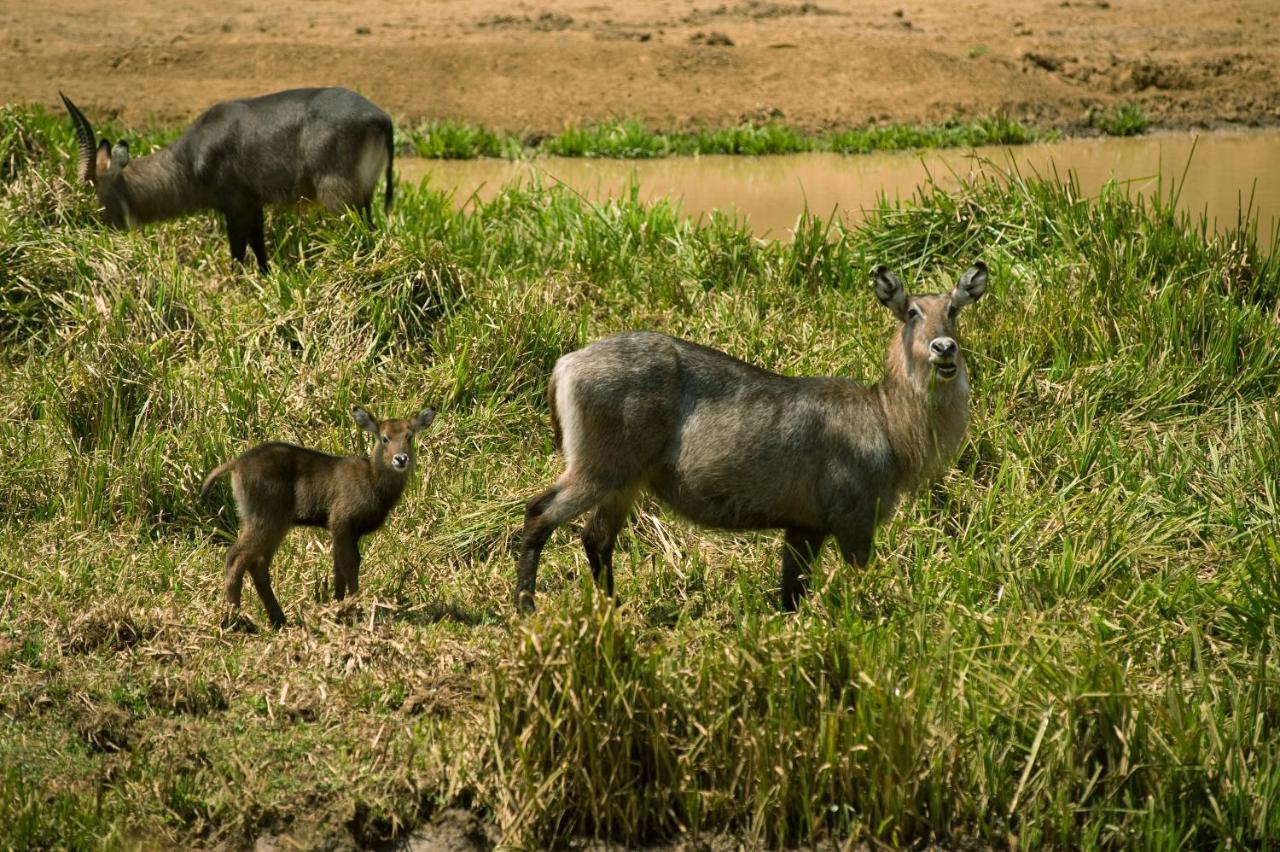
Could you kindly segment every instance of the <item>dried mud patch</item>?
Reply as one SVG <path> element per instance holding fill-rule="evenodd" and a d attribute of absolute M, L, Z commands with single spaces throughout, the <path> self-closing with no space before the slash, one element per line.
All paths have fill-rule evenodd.
<path fill-rule="evenodd" d="M 164 673 L 150 684 L 146 693 L 146 702 L 152 708 L 173 715 L 189 715 L 200 716 L 227 709 L 229 705 L 228 690 L 200 674 L 186 671 Z"/>
<path fill-rule="evenodd" d="M 131 713 L 113 704 L 83 699 L 76 713 L 76 730 L 82 741 L 92 750 L 98 752 L 116 752 L 129 750 L 135 742 L 134 717 Z"/>
<path fill-rule="evenodd" d="M 718 20 L 732 19 L 761 21 L 781 18 L 810 16 L 833 16 L 845 14 L 840 11 L 811 2 L 788 3 L 772 2 L 768 0 L 748 0 L 744 2 L 731 5 L 723 4 L 710 8 L 696 9 L 681 20 L 684 24 L 699 25 Z"/>
<path fill-rule="evenodd" d="M 160 632 L 161 625 L 154 615 L 118 604 L 103 604 L 80 615 L 64 628 L 61 645 L 67 652 L 75 654 L 88 654 L 100 651 L 113 653 L 128 649 L 151 640 Z"/>

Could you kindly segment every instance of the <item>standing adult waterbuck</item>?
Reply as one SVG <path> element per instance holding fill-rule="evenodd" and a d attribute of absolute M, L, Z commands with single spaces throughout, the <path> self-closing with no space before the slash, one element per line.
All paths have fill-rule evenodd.
<path fill-rule="evenodd" d="M 639 491 L 646 489 L 680 514 L 701 525 L 731 529 L 783 529 L 781 604 L 792 611 L 806 592 L 811 565 L 827 536 L 834 536 L 846 563 L 860 568 L 869 560 L 875 525 L 889 518 L 903 495 L 938 473 L 957 449 L 967 425 L 968 382 L 964 358 L 956 338 L 956 314 L 982 297 L 988 282 L 988 269 L 980 261 L 966 271 L 948 294 L 909 296 L 899 278 L 882 265 L 873 274 L 876 296 L 901 322 L 888 347 L 884 378 L 872 388 L 838 377 L 791 377 L 771 373 L 704 346 L 657 333 L 631 332 L 613 335 L 558 359 L 548 390 L 553 426 L 565 459 L 565 470 L 554 485 L 527 503 L 515 595 L 519 610 L 533 608 L 538 561 L 554 528 L 591 509 L 581 537 L 594 577 L 613 593 L 612 558 L 615 540 Z"/>
<path fill-rule="evenodd" d="M 105 224 L 121 229 L 206 209 L 220 211 L 225 218 L 231 254 L 237 262 L 246 259 L 246 246 L 252 247 L 260 270 L 267 271 L 263 205 L 313 200 L 336 212 L 354 206 L 369 222 L 375 185 L 385 172 L 385 206 L 390 207 L 393 194 L 393 131 L 390 116 L 362 96 L 344 88 L 312 88 L 288 90 L 250 99 L 224 101 L 209 108 L 170 146 L 131 161 L 127 142 L 98 141 L 90 123 L 70 99 L 59 92 L 75 126 L 79 149 L 78 179 L 94 185 Z"/>

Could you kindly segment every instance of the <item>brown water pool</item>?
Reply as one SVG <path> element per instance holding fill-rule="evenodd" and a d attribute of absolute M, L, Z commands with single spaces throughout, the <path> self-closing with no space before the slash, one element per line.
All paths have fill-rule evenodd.
<path fill-rule="evenodd" d="M 818 153 L 759 157 L 727 156 L 677 157 L 653 160 L 599 160 L 547 157 L 517 162 L 490 159 L 462 161 L 403 159 L 396 164 L 402 180 L 428 180 L 431 187 L 452 189 L 458 206 L 474 197 L 489 199 L 505 184 L 515 180 L 562 181 L 590 199 L 599 200 L 620 194 L 634 180 L 642 200 L 665 198 L 679 202 L 684 213 L 696 217 L 718 209 L 745 217 L 758 237 L 788 239 L 805 206 L 816 215 L 856 221 L 882 192 L 892 198 L 909 198 L 931 175 L 945 186 L 976 173 L 1019 169 L 1023 175 L 1077 174 L 1083 191 L 1093 195 L 1110 178 L 1124 182 L 1132 194 L 1151 197 L 1161 185 L 1167 198 L 1171 186 L 1179 185 L 1178 206 L 1195 216 L 1206 215 L 1219 227 L 1235 224 L 1241 207 L 1252 203 L 1262 245 L 1268 246 L 1280 215 L 1280 131 L 1151 134 L 1133 138 L 1074 139 L 1026 146 L 849 155 Z"/>

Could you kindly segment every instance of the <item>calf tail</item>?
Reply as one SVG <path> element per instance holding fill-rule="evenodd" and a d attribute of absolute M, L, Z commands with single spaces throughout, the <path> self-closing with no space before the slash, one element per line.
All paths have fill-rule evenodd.
<path fill-rule="evenodd" d="M 220 477 L 230 471 L 235 466 L 235 459 L 221 465 L 211 471 L 204 481 L 200 493 L 201 499 L 205 498 L 214 482 Z"/>

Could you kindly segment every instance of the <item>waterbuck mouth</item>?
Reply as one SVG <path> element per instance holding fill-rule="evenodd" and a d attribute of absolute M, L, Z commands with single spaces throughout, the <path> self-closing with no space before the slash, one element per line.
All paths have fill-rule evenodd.
<path fill-rule="evenodd" d="M 935 372 L 938 377 L 944 380 L 949 380 L 954 378 L 958 372 L 958 365 L 953 362 L 946 362 L 944 363 L 934 363 L 933 367 Z"/>

